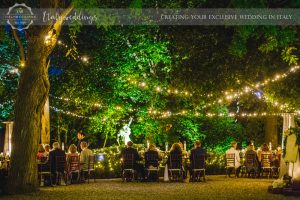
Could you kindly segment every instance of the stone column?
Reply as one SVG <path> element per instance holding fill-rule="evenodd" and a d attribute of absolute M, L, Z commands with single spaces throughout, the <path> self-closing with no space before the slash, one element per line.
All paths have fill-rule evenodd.
<path fill-rule="evenodd" d="M 2 122 L 5 124 L 6 124 L 5 132 L 4 143 L 4 154 L 8 153 L 10 156 L 12 148 L 11 139 L 12 134 L 13 130 L 13 122 L 11 121 L 7 122 Z"/>

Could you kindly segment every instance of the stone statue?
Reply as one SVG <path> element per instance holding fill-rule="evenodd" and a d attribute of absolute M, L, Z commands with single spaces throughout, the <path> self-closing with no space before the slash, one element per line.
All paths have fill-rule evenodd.
<path fill-rule="evenodd" d="M 131 131 L 130 126 L 132 122 L 133 118 L 134 117 L 130 117 L 129 123 L 124 125 L 120 131 L 119 130 L 118 139 L 119 146 L 121 142 L 122 143 L 123 140 L 125 144 L 125 145 L 130 141 L 130 137 Z"/>

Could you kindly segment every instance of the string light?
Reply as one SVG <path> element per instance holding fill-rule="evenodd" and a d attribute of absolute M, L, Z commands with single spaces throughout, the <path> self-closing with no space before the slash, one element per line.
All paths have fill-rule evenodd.
<path fill-rule="evenodd" d="M 26 61 L 22 60 L 20 62 L 20 67 L 25 67 L 25 62 Z"/>
<path fill-rule="evenodd" d="M 212 117 L 224 117 L 228 116 L 229 117 L 254 117 L 275 116 L 279 116 L 283 114 L 281 113 L 269 113 L 265 112 L 257 113 L 258 112 L 248 113 L 243 112 L 241 113 L 232 113 L 232 112 L 227 114 L 225 113 L 214 113 L 208 112 L 203 114 L 198 112 L 199 111 L 191 110 L 182 110 L 179 112 L 172 112 L 168 110 L 164 111 L 159 111 L 155 109 L 149 107 L 147 112 L 150 117 L 155 118 L 166 118 L 174 116 L 184 116 L 197 117 L 201 116 Z M 89 118 L 90 117 L 81 116 L 76 114 L 69 111 L 62 111 L 56 108 L 56 111 L 59 111 L 64 113 L 65 114 L 77 117 L 85 118 Z M 90 104 L 80 101 L 75 101 L 81 103 L 88 105 L 102 107 L 108 107 L 106 106 L 102 106 L 102 105 L 98 103 Z M 69 98 L 65 98 L 52 96 L 53 97 L 67 102 L 71 101 Z M 120 110 L 123 108 L 119 105 L 115 106 L 116 110 Z M 130 108 L 129 110 L 130 112 L 138 110 Z M 300 111 L 298 111 L 293 114 L 300 115 Z M 104 122 L 108 119 L 104 118 L 103 121 Z M 278 105 L 282 106 L 284 106 L 277 103 Z"/>
<path fill-rule="evenodd" d="M 166 96 L 174 95 L 175 96 L 181 96 L 190 97 L 194 95 L 192 93 L 185 90 L 180 90 L 173 88 L 166 88 L 159 86 L 155 86 L 151 87 L 149 83 L 148 85 L 145 81 L 137 81 L 130 78 L 127 79 L 130 84 L 139 86 L 144 89 L 146 87 L 153 91 L 157 93 L 159 93 Z"/>
<path fill-rule="evenodd" d="M 88 57 L 84 56 L 80 58 L 82 59 L 81 60 L 86 63 L 88 63 L 88 59 L 89 61 Z"/>
<path fill-rule="evenodd" d="M 227 100 L 232 100 L 241 96 L 245 94 L 253 93 L 257 92 L 258 88 L 267 85 L 271 82 L 275 82 L 282 79 L 287 77 L 289 75 L 298 71 L 300 67 L 298 66 L 293 66 L 288 71 L 282 74 L 276 74 L 273 79 L 267 79 L 261 82 L 258 82 L 251 85 L 255 88 L 251 88 L 248 86 L 243 87 L 241 92 L 235 92 L 232 90 L 224 92 L 226 98 L 221 98 L 211 103 L 206 104 L 209 106 L 214 105 L 217 103 L 222 103 Z M 178 113 L 173 113 L 169 111 L 161 112 L 155 110 L 149 109 L 148 114 L 150 115 L 163 118 L 169 117 L 173 115 L 185 115 L 189 112 L 184 110 Z M 192 96 L 192 93 L 185 91 L 180 91 L 176 89 L 164 89 L 158 86 L 154 87 L 155 92 L 163 93 L 167 95 L 174 94 L 183 94 L 186 96 Z M 283 113 L 268 113 L 264 112 L 262 113 L 229 113 L 228 116 L 233 117 L 252 117 L 272 115 L 280 115 Z M 279 104 L 278 102 L 274 102 L 267 97 L 262 98 L 260 96 L 259 99 L 263 99 L 272 104 L 276 107 L 280 108 L 280 110 L 288 109 L 289 108 L 287 104 Z M 140 83 L 130 78 L 126 79 L 132 84 L 139 85 L 144 88 L 147 84 L 144 81 Z M 227 115 L 220 113 L 222 114 L 210 113 L 206 113 L 205 116 L 210 117 L 217 116 L 221 117 Z M 67 111 L 62 111 L 66 114 L 69 114 L 75 116 L 80 116 L 72 112 Z M 54 97 L 63 100 L 68 101 L 70 99 L 66 98 Z M 102 107 L 100 103 L 96 103 L 92 106 Z M 88 57 L 83 57 L 82 60 L 88 61 Z M 199 112 L 195 113 L 194 112 L 194 116 L 200 116 Z M 68 47 L 61 42 L 62 41 L 58 41 L 58 44 L 65 45 L 63 46 Z M 212 97 L 212 94 L 208 94 L 207 97 Z M 121 109 L 121 107 L 117 106 L 116 109 Z M 299 112 L 294 113 L 299 115 Z M 128 109 L 131 111 L 134 109 Z M 79 117 L 84 117 L 83 115 Z M 81 101 L 78 102 L 82 103 Z"/>
<path fill-rule="evenodd" d="M 173 116 L 182 116 L 197 117 L 201 116 L 210 117 L 233 117 L 238 118 L 253 117 L 257 117 L 276 116 L 281 116 L 285 113 L 281 113 L 271 112 L 272 113 L 264 112 L 256 112 L 248 113 L 244 112 L 240 113 L 232 113 L 234 112 L 226 113 L 214 113 L 210 112 L 204 113 L 201 115 L 199 112 L 189 111 L 173 113 L 169 111 L 155 111 L 153 110 L 148 112 L 148 114 L 153 118 L 160 119 L 167 118 Z M 296 112 L 292 114 L 299 115 L 300 115 L 300 112 Z"/>
<path fill-rule="evenodd" d="M 283 79 L 296 72 L 300 69 L 300 66 L 297 65 L 297 66 L 290 67 L 286 72 L 279 74 L 278 73 L 272 78 L 265 79 L 265 80 L 261 82 L 257 82 L 253 84 L 251 84 L 252 88 L 248 86 L 242 87 L 243 88 L 239 90 L 241 91 L 235 91 L 231 90 L 223 92 L 226 95 L 224 96 L 226 97 L 219 99 L 223 101 L 224 99 L 229 100 L 239 97 L 243 95 L 248 94 L 251 92 L 256 92 L 261 87 L 263 87 L 268 85 L 271 83 L 273 83 Z"/>
<path fill-rule="evenodd" d="M 85 55 L 85 56 L 76 55 L 72 55 L 73 57 L 83 62 L 84 63 L 88 64 L 89 62 L 89 57 Z M 61 46 L 65 48 L 68 48 L 68 45 L 64 43 L 60 40 L 59 39 L 57 43 L 60 47 Z"/>
<path fill-rule="evenodd" d="M 52 106 L 49 107 L 56 112 L 59 112 L 70 116 L 80 118 L 91 119 L 91 117 L 88 117 L 80 115 L 77 114 L 69 111 L 65 111 Z"/>
<path fill-rule="evenodd" d="M 91 103 L 93 104 L 88 103 L 78 100 L 72 100 L 68 98 L 54 96 L 52 95 L 48 95 L 56 99 L 62 100 L 68 102 L 72 102 L 79 103 L 94 107 L 100 108 L 104 107 L 106 106 L 104 106 L 100 103 Z"/>

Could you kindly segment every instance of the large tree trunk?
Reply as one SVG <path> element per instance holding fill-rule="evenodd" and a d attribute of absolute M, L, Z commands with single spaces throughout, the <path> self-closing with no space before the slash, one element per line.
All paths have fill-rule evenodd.
<path fill-rule="evenodd" d="M 48 64 L 46 62 L 49 55 L 55 46 L 62 26 L 63 20 L 72 10 L 73 6 L 71 5 L 62 12 L 58 19 L 62 19 L 62 20 L 52 21 L 46 26 L 31 26 L 26 32 L 28 49 L 27 47 L 27 59 L 24 68 L 21 73 L 15 106 L 15 120 L 12 138 L 12 144 L 11 167 L 10 169 L 8 183 L 5 191 L 10 194 L 32 192 L 38 190 L 37 166 L 36 159 L 37 150 L 41 135 L 42 127 L 42 115 L 44 111 L 44 107 L 48 96 L 50 86 L 48 76 Z M 40 0 L 40 6 L 44 8 L 58 8 L 63 1 L 57 0 Z M 51 41 L 47 43 L 44 41 L 47 35 L 51 37 Z"/>
<path fill-rule="evenodd" d="M 269 144 L 271 141 L 272 147 L 272 148 L 276 148 L 278 146 L 278 142 L 277 123 L 277 116 L 268 116 L 267 118 L 266 116 L 265 129 L 265 142 Z"/>
<path fill-rule="evenodd" d="M 42 118 L 42 124 L 41 139 L 41 143 L 44 144 L 50 144 L 50 120 L 49 103 L 49 98 L 47 98 L 44 108 Z"/>
<path fill-rule="evenodd" d="M 9 181 L 7 187 L 7 192 L 12 194 L 17 193 L 22 193 L 36 191 L 38 188 L 37 167 L 36 158 L 37 149 L 40 139 L 42 127 L 41 121 L 45 103 L 47 99 L 50 85 L 49 84 L 46 60 L 48 56 L 45 52 L 44 36 L 37 30 L 37 36 L 32 36 L 28 38 L 28 58 L 26 62 L 26 66 L 21 74 L 15 107 L 15 120 L 12 138 L 12 148 L 11 167 L 9 175 Z"/>

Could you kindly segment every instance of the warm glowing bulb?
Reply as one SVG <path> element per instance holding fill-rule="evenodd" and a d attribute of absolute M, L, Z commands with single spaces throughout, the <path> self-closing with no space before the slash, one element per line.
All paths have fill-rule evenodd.
<path fill-rule="evenodd" d="M 83 62 L 88 62 L 88 58 L 85 56 L 83 56 L 82 59 Z"/>
<path fill-rule="evenodd" d="M 50 35 L 46 35 L 45 38 L 46 41 L 50 39 L 52 37 Z"/>
<path fill-rule="evenodd" d="M 20 64 L 21 67 L 24 67 L 25 65 L 25 61 L 21 61 Z"/>

